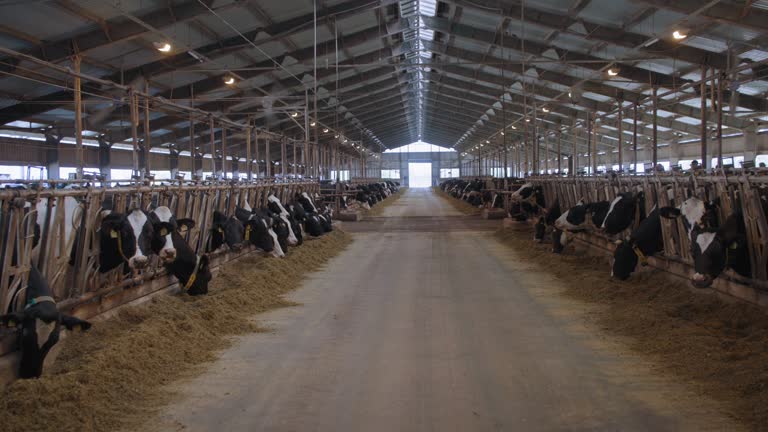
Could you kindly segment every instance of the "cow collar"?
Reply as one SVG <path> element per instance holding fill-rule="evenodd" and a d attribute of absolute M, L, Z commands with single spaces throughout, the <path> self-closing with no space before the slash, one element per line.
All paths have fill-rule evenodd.
<path fill-rule="evenodd" d="M 192 286 L 196 280 L 197 274 L 198 273 L 200 264 L 201 258 L 202 257 L 198 256 L 196 258 L 196 263 L 192 273 L 190 277 L 187 282 L 183 288 L 183 291 L 188 291 Z"/>
<path fill-rule="evenodd" d="M 641 266 L 647 266 L 648 264 L 648 260 L 647 258 L 639 248 L 638 246 L 634 245 L 633 246 L 633 251 L 639 259 Z"/>
<path fill-rule="evenodd" d="M 55 300 L 50 296 L 40 296 L 33 298 L 29 301 L 25 307 L 25 309 L 31 308 L 37 304 L 46 302 L 50 302 L 55 303 Z"/>
<path fill-rule="evenodd" d="M 111 237 L 116 239 L 118 252 L 119 254 L 125 262 L 129 262 L 129 260 L 124 253 L 122 245 L 122 238 L 119 232 L 115 230 L 111 230 L 110 235 Z"/>

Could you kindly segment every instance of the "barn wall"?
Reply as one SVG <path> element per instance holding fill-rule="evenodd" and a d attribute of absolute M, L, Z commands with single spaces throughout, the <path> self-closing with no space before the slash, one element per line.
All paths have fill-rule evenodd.
<path fill-rule="evenodd" d="M 414 153 L 384 153 L 382 156 L 382 169 L 387 170 L 399 169 L 402 183 L 407 186 L 408 164 L 411 162 L 432 162 L 432 184 L 435 185 L 439 182 L 441 168 L 459 168 L 458 153 L 454 152 L 416 152 Z"/>

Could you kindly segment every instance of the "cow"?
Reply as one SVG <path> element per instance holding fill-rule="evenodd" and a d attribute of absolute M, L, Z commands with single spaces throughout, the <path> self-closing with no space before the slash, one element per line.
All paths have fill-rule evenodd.
<path fill-rule="evenodd" d="M 641 220 L 645 217 L 644 204 L 644 196 L 642 192 L 636 194 L 632 192 L 626 192 L 617 195 L 615 199 L 611 202 L 606 215 L 600 227 L 604 233 L 610 236 L 616 235 L 629 228 L 637 217 Z"/>
<path fill-rule="evenodd" d="M 648 217 L 642 220 L 639 225 L 635 228 L 627 239 L 617 241 L 612 264 L 611 277 L 621 280 L 625 280 L 629 278 L 632 272 L 636 269 L 638 262 L 643 266 L 647 265 L 647 257 L 652 256 L 663 250 L 664 244 L 662 235 L 660 211 L 654 207 Z"/>
<path fill-rule="evenodd" d="M 745 277 L 751 277 L 752 273 L 743 214 L 738 210 L 728 215 L 723 223 L 718 226 L 717 219 L 718 201 L 708 203 L 693 197 L 684 201 L 680 207 L 665 207 L 661 209 L 661 216 L 669 218 L 683 217 L 684 224 L 687 230 L 690 247 L 694 260 L 694 273 L 691 279 L 693 286 L 700 288 L 708 288 L 719 275 L 727 268 L 731 268 L 738 274 Z"/>
<path fill-rule="evenodd" d="M 294 246 L 299 245 L 299 236 L 297 236 L 294 230 L 295 222 L 292 216 L 283 205 L 279 198 L 277 198 L 274 194 L 270 193 L 267 199 L 268 203 L 268 208 L 284 222 L 288 230 L 288 236 L 287 241 L 289 245 Z"/>
<path fill-rule="evenodd" d="M 195 222 L 191 219 L 176 219 L 168 207 L 160 206 L 149 213 L 148 217 L 152 227 L 153 233 L 150 245 L 152 252 L 160 257 L 160 259 L 167 271 L 179 280 L 179 284 L 183 291 L 192 296 L 208 294 L 208 285 L 212 278 L 208 255 L 198 256 L 182 236 L 181 233 L 194 228 Z"/>
<path fill-rule="evenodd" d="M 208 252 L 216 251 L 226 244 L 230 250 L 237 252 L 241 250 L 245 242 L 245 226 L 239 219 L 233 216 L 228 217 L 223 213 L 219 211 L 214 211 L 210 235 L 210 242 L 207 249 Z"/>
<path fill-rule="evenodd" d="M 555 227 L 560 230 L 573 232 L 584 231 L 588 229 L 588 221 L 587 216 L 590 217 L 589 221 L 596 227 L 600 227 L 603 223 L 608 212 L 610 205 L 609 201 L 601 201 L 593 203 L 586 203 L 581 199 L 576 205 L 565 212 L 555 221 Z"/>
<path fill-rule="evenodd" d="M 23 310 L 0 316 L 0 326 L 17 329 L 17 340 L 21 355 L 19 365 L 18 374 L 21 379 L 39 378 L 42 374 L 44 362 L 47 355 L 53 347 L 59 340 L 62 326 L 71 331 L 77 329 L 85 331 L 91 327 L 91 323 L 59 312 L 47 281 L 40 273 L 35 265 L 30 267 L 29 278 L 25 294 L 25 306 Z"/>
<path fill-rule="evenodd" d="M 547 230 L 553 227 L 555 222 L 561 215 L 559 201 L 555 201 L 553 205 L 545 211 L 545 215 L 540 217 L 535 227 L 534 240 L 538 242 L 542 242 L 546 235 Z"/>
<path fill-rule="evenodd" d="M 99 254 L 100 272 L 105 273 L 127 262 L 130 269 L 135 271 L 146 267 L 152 252 L 151 245 L 153 234 L 153 228 L 147 213 L 140 209 L 134 209 L 127 214 L 117 213 L 106 210 L 102 212 L 102 219 L 99 232 L 99 240 L 100 250 Z"/>
<path fill-rule="evenodd" d="M 281 244 L 280 237 L 275 229 L 275 218 L 273 218 L 268 209 L 252 209 L 248 203 L 244 202 L 242 207 L 236 208 L 235 215 L 245 226 L 246 230 L 251 242 L 254 246 L 279 258 L 285 256 L 285 249 L 283 249 L 284 240 Z M 287 241 L 287 232 L 285 239 Z"/>

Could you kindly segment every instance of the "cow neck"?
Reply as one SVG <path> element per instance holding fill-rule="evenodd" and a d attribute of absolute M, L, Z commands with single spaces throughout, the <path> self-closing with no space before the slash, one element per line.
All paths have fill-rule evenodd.
<path fill-rule="evenodd" d="M 28 309 L 40 303 L 48 302 L 55 303 L 55 301 L 53 297 L 49 296 L 39 296 L 33 298 L 29 301 L 25 307 L 25 309 Z"/>

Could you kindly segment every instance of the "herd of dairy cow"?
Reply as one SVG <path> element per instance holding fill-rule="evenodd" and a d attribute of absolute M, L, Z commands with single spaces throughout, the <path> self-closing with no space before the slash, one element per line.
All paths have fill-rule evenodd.
<path fill-rule="evenodd" d="M 570 234 L 581 232 L 600 232 L 614 240 L 615 245 L 610 276 L 622 280 L 627 280 L 639 265 L 647 265 L 647 258 L 664 250 L 661 219 L 682 217 L 687 234 L 694 263 L 694 273 L 691 278 L 692 284 L 699 288 L 708 288 L 725 269 L 731 269 L 738 274 L 750 278 L 752 274 L 746 230 L 738 193 L 735 194 L 734 211 L 721 221 L 719 198 L 708 202 L 692 196 L 676 206 L 670 188 L 667 193 L 672 206 L 646 209 L 644 192 L 639 188 L 619 194 L 611 201 L 586 202 L 583 198 L 572 208 L 561 208 L 559 202 L 546 203 L 542 187 L 531 183 L 525 183 L 509 196 L 510 208 L 508 216 L 519 221 L 535 220 L 534 240 L 540 242 L 548 240 L 552 242 L 554 253 L 561 253 L 568 242 Z M 454 197 L 479 207 L 504 208 L 502 196 L 485 188 L 486 182 L 480 179 L 470 180 L 452 179 L 441 184 L 441 189 Z M 764 214 L 768 214 L 768 193 L 761 196 Z"/>
<path fill-rule="evenodd" d="M 290 247 L 302 245 L 305 236 L 318 237 L 333 230 L 332 221 L 332 206 L 318 202 L 320 197 L 303 192 L 295 195 L 293 202 L 284 204 L 272 193 L 267 198 L 268 206 L 254 209 L 246 202 L 240 203 L 231 216 L 214 210 L 207 243 L 201 255 L 186 241 L 186 233 L 196 225 L 193 219 L 177 219 L 168 207 L 160 206 L 148 210 L 136 208 L 124 214 L 103 209 L 97 234 L 99 246 L 99 273 L 106 273 L 111 271 L 136 272 L 148 267 L 152 256 L 156 256 L 169 274 L 176 278 L 182 291 L 194 296 L 207 294 L 212 275 L 207 254 L 226 248 L 236 252 L 250 246 L 276 257 L 284 257 Z M 62 327 L 71 330 L 86 330 L 92 326 L 89 322 L 59 312 L 47 281 L 38 270 L 36 260 L 39 255 L 40 235 L 45 224 L 50 225 L 54 212 L 48 212 L 47 203 L 41 200 L 36 205 L 36 224 L 34 230 L 31 267 L 27 286 L 13 295 L 19 297 L 24 290 L 24 309 L 0 311 L 0 327 L 17 329 L 17 345 L 20 352 L 19 378 L 35 378 L 42 374 L 44 360 L 51 348 L 58 342 Z M 389 182 L 355 185 L 351 196 L 343 205 L 362 205 L 370 207 L 397 191 L 398 185 Z M 77 234 L 72 223 L 74 212 L 79 203 L 74 197 L 66 197 L 63 204 L 65 208 L 65 239 Z"/>

